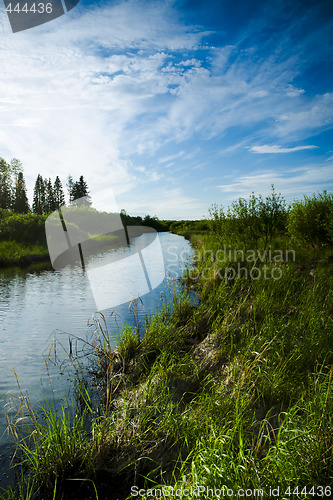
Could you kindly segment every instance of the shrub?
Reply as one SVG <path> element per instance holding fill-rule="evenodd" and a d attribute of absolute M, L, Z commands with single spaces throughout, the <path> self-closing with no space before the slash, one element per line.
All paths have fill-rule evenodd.
<path fill-rule="evenodd" d="M 272 242 L 273 237 L 284 232 L 286 227 L 287 214 L 286 203 L 283 197 L 275 192 L 273 184 L 272 186 L 272 193 L 264 199 L 262 195 L 256 196 L 253 192 L 248 200 L 244 198 L 239 198 L 236 202 L 235 200 L 225 213 L 222 207 L 215 205 L 209 211 L 211 217 L 210 224 L 210 229 L 223 239 L 234 245 L 242 244 L 246 246 L 250 245 L 252 248 L 257 247 L 261 239 L 265 248 Z"/>
<path fill-rule="evenodd" d="M 306 244 L 310 244 L 314 248 L 320 245 L 333 243 L 333 195 L 323 191 L 323 193 L 309 197 L 305 195 L 303 200 L 294 202 L 288 218 L 288 232 L 292 238 Z"/>
<path fill-rule="evenodd" d="M 13 212 L 9 209 L 4 209 L 0 208 L 0 221 L 4 220 L 5 219 L 6 219 L 12 215 L 13 215 Z"/>
<path fill-rule="evenodd" d="M 2 219 L 0 216 L 0 240 L 6 240 L 10 241 L 14 240 L 23 243 L 31 243 L 35 244 L 39 243 L 44 244 L 46 243 L 45 230 L 45 216 L 34 214 L 15 214 L 11 212 L 9 216 L 5 215 Z"/>

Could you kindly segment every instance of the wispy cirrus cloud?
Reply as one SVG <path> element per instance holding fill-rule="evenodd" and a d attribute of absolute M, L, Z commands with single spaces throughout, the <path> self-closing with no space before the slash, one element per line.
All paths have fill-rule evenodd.
<path fill-rule="evenodd" d="M 308 145 L 292 147 L 282 147 L 278 145 L 263 145 L 261 146 L 254 146 L 250 148 L 250 151 L 255 153 L 264 154 L 288 153 L 296 152 L 297 151 L 313 149 L 317 148 L 317 146 L 313 145 Z"/>
<path fill-rule="evenodd" d="M 280 114 L 277 118 L 276 134 L 281 137 L 298 137 L 300 136 L 307 137 L 314 133 L 315 131 L 320 129 L 325 130 L 332 128 L 333 124 L 333 92 L 327 92 L 321 95 L 317 95 L 308 101 L 302 102 L 297 106 L 288 110 Z"/>
<path fill-rule="evenodd" d="M 247 197 L 253 192 L 260 193 L 265 196 L 269 192 L 273 183 L 277 192 L 279 191 L 289 199 L 302 196 L 304 194 L 311 194 L 318 191 L 322 191 L 327 185 L 333 181 L 333 162 L 319 165 L 311 164 L 296 168 L 291 167 L 278 170 L 277 169 L 259 170 L 241 176 L 227 184 L 216 186 L 223 192 L 229 194 L 229 199 L 233 199 L 239 197 Z"/>
<path fill-rule="evenodd" d="M 302 75 L 305 66 L 316 57 L 310 50 L 319 43 L 322 28 L 314 28 L 310 35 L 294 38 L 298 23 L 296 17 L 290 16 L 287 29 L 278 30 L 273 38 L 264 35 L 268 19 L 254 17 L 241 35 L 215 43 L 213 30 L 188 20 L 177 2 L 121 1 L 116 3 L 108 1 L 85 8 L 82 2 L 71 14 L 37 28 L 13 35 L 8 33 L 0 47 L 0 59 L 2 63 L 0 106 L 0 155 L 9 158 L 15 156 L 23 160 L 28 186 L 31 194 L 37 173 L 53 177 L 59 174 L 64 180 L 70 172 L 75 177 L 84 174 L 90 188 L 96 207 L 107 209 L 107 185 L 134 206 L 141 207 L 142 199 L 153 200 L 164 213 L 168 203 L 174 204 L 177 194 L 182 209 L 196 217 L 203 213 L 191 191 L 194 182 L 202 183 L 206 176 L 215 178 L 226 168 L 227 160 L 211 171 L 210 161 L 223 150 L 228 160 L 240 153 L 244 155 L 241 162 L 252 172 L 258 171 L 248 160 L 260 162 L 259 155 L 266 153 L 290 153 L 317 147 L 297 145 L 316 134 L 333 126 L 333 94 L 328 91 L 309 92 Z M 189 180 L 181 193 L 174 184 L 180 182 L 180 173 L 186 171 Z M 323 31 L 328 35 L 332 26 L 328 19 Z M 0 13 L 0 22 L 7 22 L 4 12 Z M 274 179 L 278 172 L 269 169 Z M 266 15 L 274 17 L 268 8 Z M 323 54 L 328 58 L 328 47 Z M 141 199 L 137 191 L 142 190 Z"/>

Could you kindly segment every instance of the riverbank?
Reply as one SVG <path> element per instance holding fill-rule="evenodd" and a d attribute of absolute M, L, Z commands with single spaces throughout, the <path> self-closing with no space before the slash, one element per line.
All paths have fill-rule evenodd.
<path fill-rule="evenodd" d="M 48 246 L 47 245 L 39 244 L 28 245 L 14 240 L 12 241 L 0 241 L 0 268 L 19 267 L 25 267 L 43 262 L 51 264 Z M 86 260 L 93 256 L 111 249 L 115 249 L 120 245 L 117 236 L 111 235 L 104 235 L 95 237 L 84 243 L 84 256 Z M 63 265 L 76 263 L 78 251 L 74 248 L 63 253 L 60 257 L 63 261 Z M 60 266 L 59 262 L 56 263 Z"/>
<path fill-rule="evenodd" d="M 262 498 L 270 498 L 273 487 L 285 496 L 302 492 L 307 495 L 326 494 L 332 481 L 331 454 L 333 447 L 333 398 L 331 389 L 333 368 L 332 308 L 332 249 L 326 248 L 315 253 L 297 248 L 294 261 L 274 260 L 256 263 L 257 273 L 253 273 L 254 262 L 241 262 L 243 270 L 239 276 L 231 272 L 238 262 L 218 259 L 219 240 L 213 233 L 194 236 L 191 240 L 197 251 L 195 265 L 183 279 L 184 292 L 174 296 L 173 303 L 147 319 L 143 331 L 127 327 L 120 336 L 117 349 L 113 351 L 101 317 L 96 324 L 89 374 L 81 374 L 77 383 L 77 402 L 71 414 L 57 415 L 51 406 L 44 408 L 43 418 L 37 418 L 27 402 L 20 415 L 26 420 L 12 422 L 12 430 L 26 436 L 28 424 L 30 440 L 26 437 L 19 444 L 21 461 L 29 472 L 23 480 L 33 489 L 39 489 L 39 498 L 98 498 L 102 499 L 159 498 L 162 487 L 168 493 L 178 490 L 177 498 L 187 498 L 190 490 L 200 499 L 212 498 L 211 491 L 224 489 L 224 498 L 231 498 L 240 491 L 259 491 Z M 193 300 L 193 291 L 201 301 Z M 17 498 L 9 493 L 4 498 Z"/>
<path fill-rule="evenodd" d="M 13 241 L 0 241 L 0 268 L 15 267 L 25 267 L 42 262 L 50 262 L 49 253 L 47 247 L 44 245 L 28 245 Z"/>

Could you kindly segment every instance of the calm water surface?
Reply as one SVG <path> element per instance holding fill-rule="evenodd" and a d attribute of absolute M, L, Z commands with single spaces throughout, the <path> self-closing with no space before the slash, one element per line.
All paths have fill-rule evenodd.
<path fill-rule="evenodd" d="M 56 350 L 60 356 L 58 364 L 49 364 L 49 371 L 54 391 L 51 391 L 49 378 L 46 373 L 45 361 L 54 339 L 61 341 L 67 350 L 69 343 L 68 338 L 85 338 L 92 328 L 88 326 L 92 316 L 97 310 L 95 299 L 100 304 L 101 294 L 111 291 L 103 273 L 94 273 L 93 293 L 89 277 L 89 263 L 85 272 L 80 266 L 69 266 L 57 271 L 50 269 L 18 270 L 20 269 L 0 270 L 0 486 L 4 486 L 13 480 L 13 472 L 9 471 L 9 458 L 12 452 L 11 439 L 5 432 L 6 426 L 5 412 L 14 413 L 12 398 L 20 395 L 17 380 L 24 395 L 28 395 L 34 408 L 45 398 L 54 400 L 56 404 L 67 396 L 71 385 L 61 363 L 65 356 L 60 349 Z M 142 321 L 149 311 L 155 312 L 161 305 L 163 299 L 171 299 L 172 279 L 180 275 L 185 266 L 190 260 L 192 252 L 190 245 L 184 238 L 170 233 L 158 233 L 162 249 L 166 277 L 158 287 L 141 297 L 144 307 L 140 304 L 138 308 L 139 317 Z M 123 323 L 133 323 L 133 315 L 127 303 L 103 310 L 111 336 L 115 337 Z M 123 292 L 125 286 L 131 286 L 131 277 L 135 276 L 137 287 L 137 277 L 140 272 L 130 260 L 127 269 L 126 279 L 117 276 L 117 282 L 112 282 L 113 297 Z M 100 269 L 106 266 L 110 251 L 95 258 Z M 135 241 L 131 250 L 122 248 L 112 252 L 122 253 L 135 250 Z M 144 293 L 147 282 L 144 282 L 138 293 Z M 78 340 L 77 349 L 82 348 L 83 343 Z M 150 270 L 155 256 L 151 255 Z M 110 276 L 105 273 L 106 277 L 110 280 Z M 99 289 L 99 297 L 95 296 Z"/>

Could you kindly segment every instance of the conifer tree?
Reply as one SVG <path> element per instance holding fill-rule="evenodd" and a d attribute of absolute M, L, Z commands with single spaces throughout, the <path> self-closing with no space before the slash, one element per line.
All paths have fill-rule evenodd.
<path fill-rule="evenodd" d="M 53 190 L 55 206 L 55 209 L 59 209 L 61 206 L 65 205 L 65 196 L 63 190 L 62 184 L 60 179 L 59 176 L 57 176 L 54 183 Z"/>
<path fill-rule="evenodd" d="M 45 185 L 42 176 L 38 174 L 35 185 L 34 189 L 33 204 L 33 212 L 37 214 L 43 214 L 46 212 L 45 193 Z"/>
<path fill-rule="evenodd" d="M 24 177 L 22 171 L 19 171 L 17 177 L 15 188 L 14 197 L 12 206 L 13 210 L 17 213 L 28 213 L 30 210 L 29 204 L 26 191 L 26 187 Z"/>
<path fill-rule="evenodd" d="M 44 212 L 47 213 L 54 211 L 56 208 L 55 201 L 54 192 L 51 180 L 50 178 L 44 180 L 45 192 L 45 207 Z"/>
<path fill-rule="evenodd" d="M 71 202 L 78 200 L 83 197 L 87 197 L 84 204 L 90 206 L 91 204 L 91 198 L 89 195 L 88 187 L 86 181 L 85 183 L 84 178 L 81 174 L 79 181 L 77 181 L 73 184 L 71 189 L 70 196 Z"/>
<path fill-rule="evenodd" d="M 12 194 L 12 170 L 10 165 L 2 158 L 0 158 L 0 208 L 7 209 L 11 209 L 13 199 Z"/>

